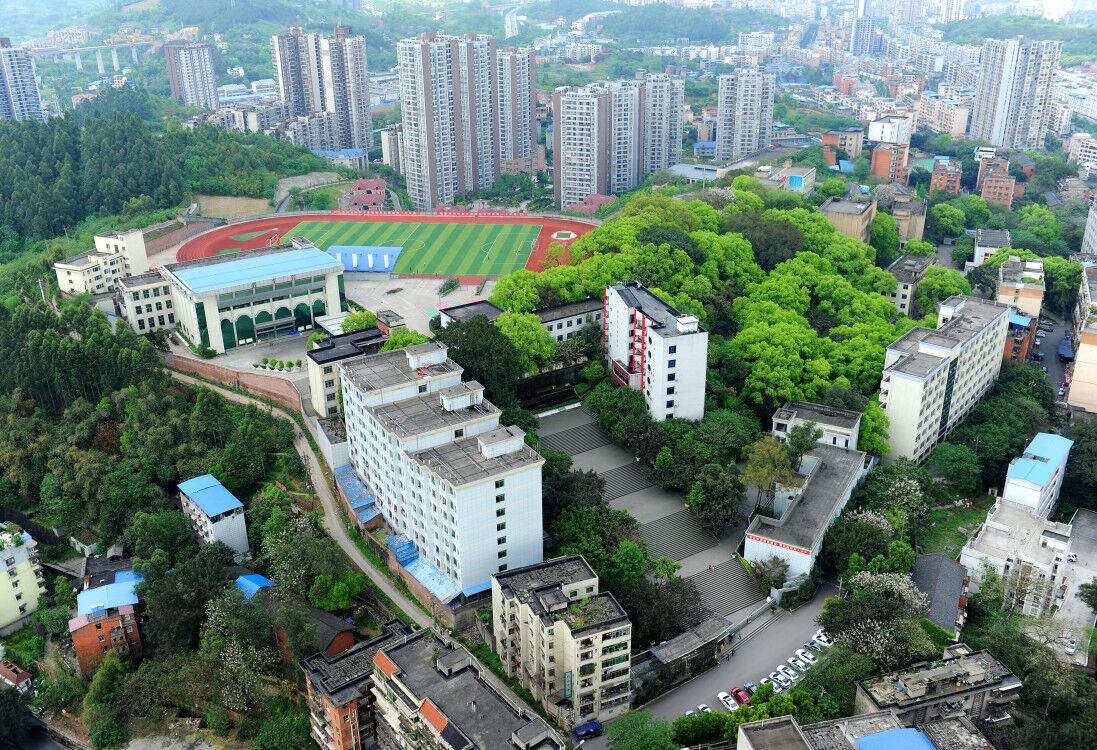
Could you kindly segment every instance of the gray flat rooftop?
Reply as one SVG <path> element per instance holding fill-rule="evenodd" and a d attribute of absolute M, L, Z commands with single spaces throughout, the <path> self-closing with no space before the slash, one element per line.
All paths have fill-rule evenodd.
<path fill-rule="evenodd" d="M 977 229 L 975 237 L 975 244 L 984 247 L 1011 247 L 1011 236 L 1009 230 Z"/>
<path fill-rule="evenodd" d="M 927 268 L 935 263 L 935 258 L 929 256 L 909 255 L 900 256 L 887 270 L 901 283 L 913 284 L 921 280 L 924 276 Z"/>
<path fill-rule="evenodd" d="M 444 716 L 444 722 L 430 721 L 451 747 L 484 750 L 504 750 L 515 747 L 510 739 L 517 732 L 524 738 L 534 738 L 546 731 L 554 738 L 548 725 L 527 709 L 514 706 L 495 691 L 488 682 L 481 679 L 474 660 L 464 648 L 450 644 L 431 632 L 421 632 L 400 643 L 387 647 L 383 653 L 399 671 L 395 676 L 419 702 L 427 700 Z M 558 740 L 550 739 L 533 746 L 547 750 L 561 750 Z M 425 713 L 424 720 L 432 720 Z"/>
<path fill-rule="evenodd" d="M 464 369 L 448 358 L 438 365 L 431 365 L 417 369 L 411 369 L 406 350 L 394 350 L 365 357 L 343 365 L 343 371 L 351 383 L 363 391 L 373 391 L 420 381 L 426 378 L 455 373 L 462 373 Z M 421 346 L 442 346 L 432 343 Z"/>
<path fill-rule="evenodd" d="M 612 624 L 625 624 L 629 617 L 610 592 L 586 596 L 579 600 L 568 598 L 561 587 L 595 579 L 596 575 L 582 556 L 572 555 L 554 559 L 495 575 L 504 596 L 513 597 L 526 604 L 548 625 L 557 620 L 564 620 L 573 634 L 593 630 L 602 630 Z"/>
<path fill-rule="evenodd" d="M 870 209 L 873 204 L 870 202 L 861 202 L 847 201 L 832 197 L 822 204 L 818 209 L 825 213 L 838 213 L 859 216 L 863 214 Z"/>
<path fill-rule="evenodd" d="M 945 358 L 932 354 L 921 352 L 919 346 L 922 342 L 947 349 L 955 349 L 973 338 L 987 327 L 999 316 L 1007 312 L 1010 306 L 1000 303 L 971 297 L 953 296 L 943 301 L 939 307 L 956 306 L 963 300 L 964 306 L 945 323 L 936 329 L 917 327 L 912 329 L 891 344 L 887 349 L 908 353 L 885 369 L 924 377 L 943 362 Z"/>
<path fill-rule="evenodd" d="M 548 586 L 569 585 L 596 578 L 594 571 L 581 555 L 569 555 L 499 573 L 495 576 L 505 597 L 508 594 L 528 604 L 535 599 L 534 593 L 539 589 Z"/>
<path fill-rule="evenodd" d="M 126 277 L 119 279 L 119 285 L 125 288 L 131 288 L 166 282 L 162 275 L 158 272 L 153 271 L 138 275 Z"/>
<path fill-rule="evenodd" d="M 338 706 L 342 706 L 369 692 L 374 670 L 373 657 L 380 649 L 394 644 L 413 632 L 410 628 L 398 619 L 385 624 L 382 634 L 371 640 L 357 643 L 346 651 L 331 658 L 324 652 L 319 652 L 301 661 L 301 668 L 310 676 L 313 686 L 325 694 Z"/>
<path fill-rule="evenodd" d="M 603 307 L 603 300 L 592 298 L 585 300 L 538 309 L 533 311 L 540 319 L 542 323 L 568 318 L 601 311 Z"/>
<path fill-rule="evenodd" d="M 939 700 L 944 697 L 977 689 L 986 689 L 997 685 L 1001 689 L 1019 688 L 1021 684 L 1018 678 L 989 652 L 984 650 L 964 655 L 957 658 L 922 664 L 903 672 L 894 672 L 864 680 L 859 684 L 880 708 L 898 707 L 904 709 L 927 700 Z"/>
<path fill-rule="evenodd" d="M 665 664 L 670 663 L 726 636 L 731 631 L 731 624 L 727 619 L 720 617 L 713 617 L 668 641 L 659 644 L 651 649 L 653 655 L 661 662 Z"/>
<path fill-rule="evenodd" d="M 841 427 L 851 430 L 858 425 L 861 419 L 861 413 L 820 404 L 802 401 L 797 401 L 780 408 L 774 414 L 774 419 L 786 419 L 791 420 L 795 418 L 816 423 Z"/>
<path fill-rule="evenodd" d="M 540 466 L 544 461 L 541 455 L 523 443 L 517 451 L 492 457 L 483 456 L 480 446 L 481 439 L 486 443 L 510 438 L 517 428 L 507 427 L 495 431 L 461 439 L 425 450 L 409 454 L 411 458 L 454 486 L 460 486 L 484 481 L 508 472 L 532 466 Z"/>
<path fill-rule="evenodd" d="M 449 389 L 372 407 L 367 409 L 385 429 L 402 439 L 426 434 L 449 427 L 453 428 L 499 414 L 500 410 L 490 402 L 485 400 L 480 403 L 453 410 L 447 410 L 442 403 L 442 393 L 450 392 L 451 396 L 483 389 L 477 381 L 468 381 Z"/>
<path fill-rule="evenodd" d="M 504 311 L 500 308 L 486 299 L 440 309 L 440 312 L 459 322 L 465 322 L 479 316 L 485 316 L 491 322 L 497 320 Z"/>
<path fill-rule="evenodd" d="M 865 453 L 861 451 L 849 450 L 818 443 L 806 456 L 816 458 L 819 462 L 816 469 L 807 479 L 798 499 L 793 501 L 782 519 L 774 519 L 759 515 L 753 519 L 748 529 L 748 533 L 778 542 L 810 550 L 822 539 L 836 515 L 839 502 L 860 476 L 864 465 Z"/>
<path fill-rule="evenodd" d="M 815 723 L 800 728 L 813 750 L 857 750 L 856 742 L 859 738 L 902 727 L 904 726 L 890 710 Z"/>
<path fill-rule="evenodd" d="M 930 740 L 938 750 L 993 750 L 993 746 L 967 716 L 961 714 L 939 719 L 920 726 L 919 728 Z"/>
<path fill-rule="evenodd" d="M 1063 543 L 1069 542 L 1071 530 L 1070 524 L 1059 523 L 1036 516 L 1029 507 L 1000 498 L 989 513 L 985 522 L 975 537 L 969 540 L 966 546 L 981 554 L 995 559 L 1004 560 L 1011 556 L 1016 556 L 1030 562 L 1050 565 L 1058 555 L 1066 555 L 1063 551 L 1045 544 L 1044 537 Z"/>
<path fill-rule="evenodd" d="M 306 356 L 313 361 L 321 365 L 340 361 L 363 354 L 363 350 L 373 346 L 380 347 L 381 343 L 387 338 L 383 332 L 376 328 L 370 328 L 329 337 L 320 341 L 316 347 L 307 351 Z"/>
<path fill-rule="evenodd" d="M 790 716 L 782 716 L 774 718 L 740 725 L 739 731 L 749 742 L 751 747 L 755 750 L 812 750 L 794 719 Z"/>
<path fill-rule="evenodd" d="M 650 319 L 655 322 L 654 328 L 658 329 L 661 336 L 690 335 L 677 333 L 677 318 L 684 317 L 682 313 L 658 297 L 638 283 L 638 282 L 619 282 L 612 287 L 622 298 L 630 308 L 639 310 Z"/>
<path fill-rule="evenodd" d="M 95 250 L 90 250 L 56 262 L 59 265 L 73 266 L 85 268 L 93 264 L 92 257 L 99 258 L 100 254 Z"/>

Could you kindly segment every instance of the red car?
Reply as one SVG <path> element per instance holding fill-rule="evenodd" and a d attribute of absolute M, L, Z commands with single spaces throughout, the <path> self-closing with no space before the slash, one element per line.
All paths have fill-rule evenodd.
<path fill-rule="evenodd" d="M 751 703 L 748 693 L 741 687 L 734 687 L 729 691 L 735 699 L 743 706 L 749 706 Z"/>

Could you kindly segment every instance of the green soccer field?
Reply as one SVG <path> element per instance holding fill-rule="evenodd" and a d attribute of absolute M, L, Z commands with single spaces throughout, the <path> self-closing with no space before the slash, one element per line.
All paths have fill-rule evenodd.
<path fill-rule="evenodd" d="M 537 225 L 520 225 L 453 223 L 305 221 L 284 233 L 284 237 L 304 236 L 318 247 L 326 250 L 333 246 L 403 247 L 394 269 L 394 273 L 458 276 L 499 276 L 524 267 L 530 255 L 541 227 Z"/>

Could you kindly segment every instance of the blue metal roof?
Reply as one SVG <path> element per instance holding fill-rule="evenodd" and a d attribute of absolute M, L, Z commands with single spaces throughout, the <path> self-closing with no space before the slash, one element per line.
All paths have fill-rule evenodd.
<path fill-rule="evenodd" d="M 341 491 L 346 497 L 352 511 L 357 511 L 364 508 L 375 505 L 375 499 L 369 491 L 358 478 L 352 466 L 347 463 L 334 469 L 333 473 L 338 486 Z"/>
<path fill-rule="evenodd" d="M 935 750 L 933 743 L 919 730 L 912 728 L 898 728 L 866 736 L 856 740 L 856 744 L 859 750 Z"/>
<path fill-rule="evenodd" d="M 328 158 L 341 157 L 361 157 L 365 155 L 365 150 L 361 148 L 350 148 L 346 149 L 335 150 L 319 149 L 312 150 L 314 154 L 319 156 Z"/>
<path fill-rule="evenodd" d="M 327 251 L 346 271 L 354 271 L 391 273 L 403 249 L 403 246 L 367 246 L 333 245 Z"/>
<path fill-rule="evenodd" d="M 1062 436 L 1049 433 L 1038 433 L 1026 447 L 1024 455 L 1013 462 L 1007 472 L 1007 477 L 1028 481 L 1042 488 L 1051 480 L 1059 466 L 1065 463 L 1074 441 Z"/>
<path fill-rule="evenodd" d="M 1027 328 L 1031 325 L 1031 318 L 1020 313 L 1015 310 L 1011 310 L 1009 321 L 1011 325 Z"/>
<path fill-rule="evenodd" d="M 195 502 L 208 517 L 215 517 L 233 509 L 243 507 L 242 503 L 210 473 L 184 481 L 177 486 L 180 491 Z"/>
<path fill-rule="evenodd" d="M 403 566 L 407 571 L 440 601 L 447 603 L 460 593 L 459 584 L 451 578 L 421 557 Z"/>
<path fill-rule="evenodd" d="M 131 570 L 115 572 L 115 579 L 113 583 L 79 592 L 77 596 L 77 611 L 79 615 L 89 615 L 124 606 L 137 604 L 139 600 L 135 591 L 137 585 L 143 581 L 143 576 Z"/>
<path fill-rule="evenodd" d="M 242 592 L 249 602 L 261 589 L 271 587 L 274 585 L 270 580 L 263 576 L 258 574 L 249 574 L 239 576 L 235 582 L 236 588 Z"/>
<path fill-rule="evenodd" d="M 265 253 L 259 254 L 243 253 L 231 260 L 184 268 L 168 269 L 196 295 L 204 295 L 221 290 L 262 283 L 297 275 L 306 275 L 341 270 L 343 266 L 324 251 L 314 247 L 291 249 L 276 253 Z"/>

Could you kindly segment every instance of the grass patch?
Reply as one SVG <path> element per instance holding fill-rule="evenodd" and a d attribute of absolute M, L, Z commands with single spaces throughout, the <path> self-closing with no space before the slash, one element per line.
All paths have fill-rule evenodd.
<path fill-rule="evenodd" d="M 957 556 L 974 529 L 985 520 L 988 511 L 993 504 L 993 498 L 985 495 L 973 501 L 970 506 L 958 507 L 954 506 L 940 507 L 933 510 L 926 516 L 925 527 L 918 534 L 918 551 L 923 554 L 941 553 L 953 557 Z"/>
<path fill-rule="evenodd" d="M 952 634 L 946 631 L 942 628 L 926 618 L 921 618 L 916 621 L 938 652 L 942 652 L 952 643 L 953 639 Z"/>

